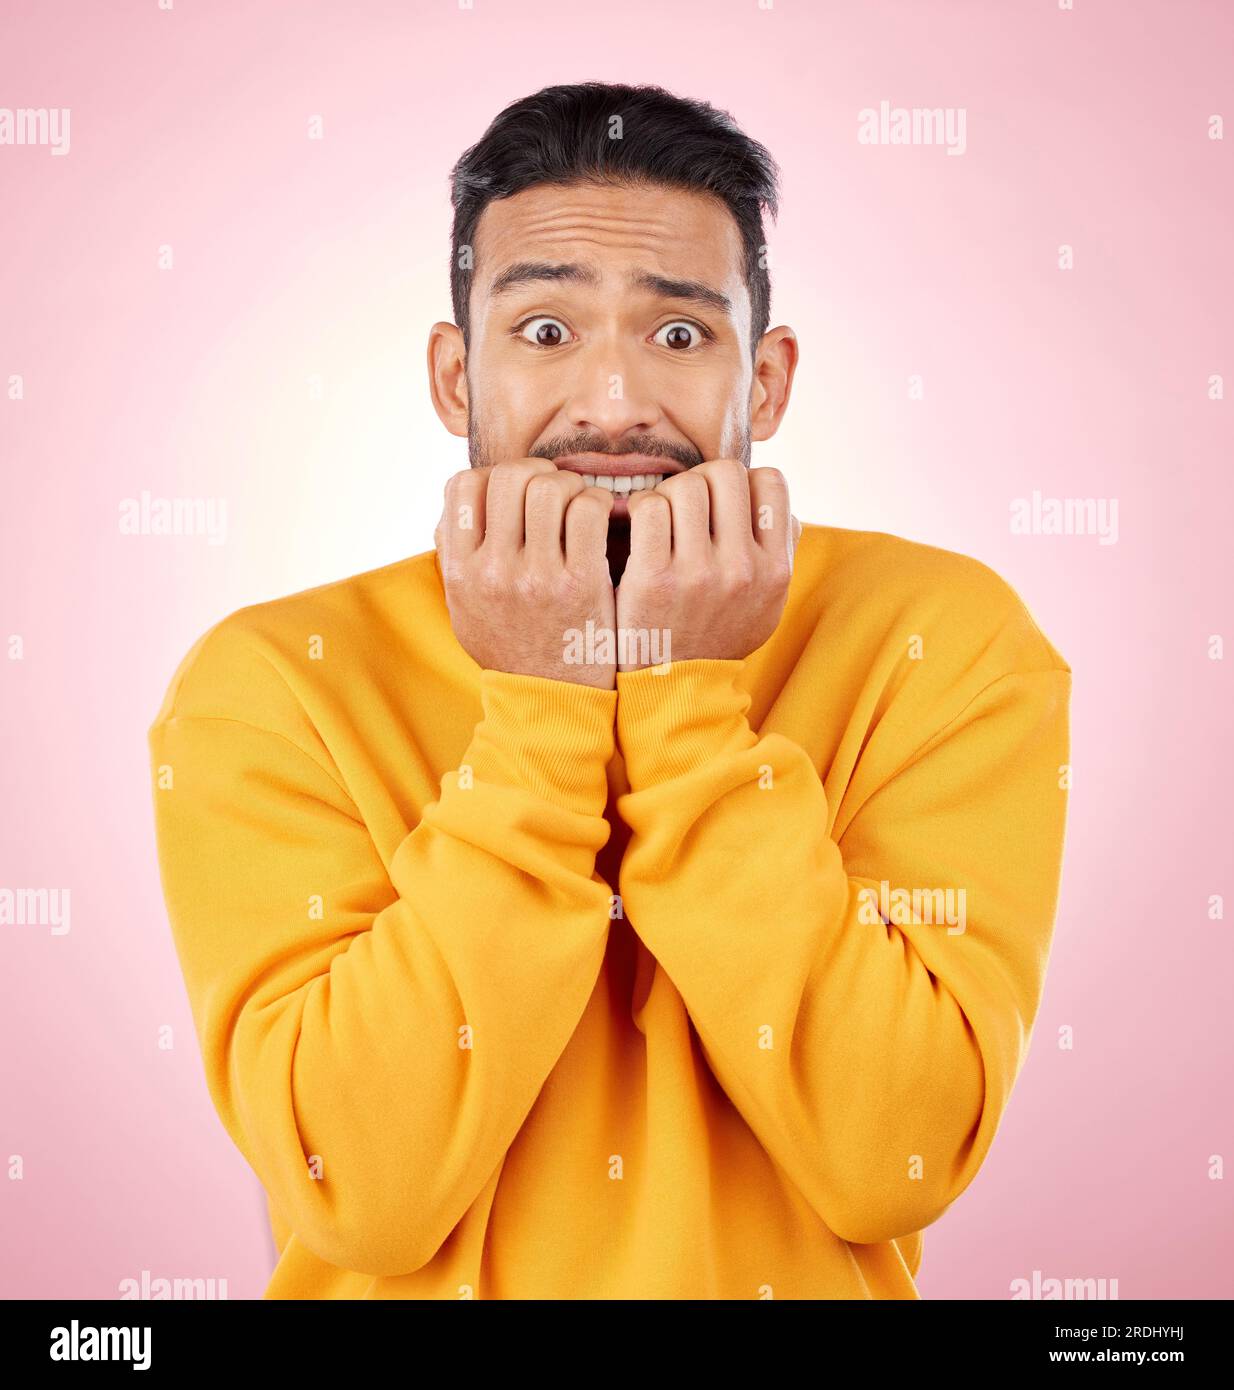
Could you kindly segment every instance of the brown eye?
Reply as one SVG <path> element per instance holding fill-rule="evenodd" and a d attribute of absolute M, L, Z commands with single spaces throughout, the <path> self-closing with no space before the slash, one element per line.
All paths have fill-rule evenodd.
<path fill-rule="evenodd" d="M 543 316 L 529 321 L 520 331 L 521 336 L 541 347 L 555 347 L 565 341 L 565 327 L 558 321 Z M 529 335 L 528 330 L 534 330 Z"/>
<path fill-rule="evenodd" d="M 697 329 L 687 322 L 680 321 L 667 325 L 656 334 L 656 340 L 666 347 L 678 350 L 689 349 L 696 346 L 695 337 L 700 336 Z"/>

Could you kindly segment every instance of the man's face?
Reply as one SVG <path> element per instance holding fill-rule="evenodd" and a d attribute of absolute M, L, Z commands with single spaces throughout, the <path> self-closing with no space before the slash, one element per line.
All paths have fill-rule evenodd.
<path fill-rule="evenodd" d="M 682 189 L 541 185 L 487 206 L 477 227 L 466 372 L 470 463 L 474 467 L 534 456 L 614 484 L 613 522 L 628 518 L 622 492 L 705 461 L 724 457 L 750 464 L 751 306 L 744 278 L 741 238 L 732 215 L 720 201 Z"/>

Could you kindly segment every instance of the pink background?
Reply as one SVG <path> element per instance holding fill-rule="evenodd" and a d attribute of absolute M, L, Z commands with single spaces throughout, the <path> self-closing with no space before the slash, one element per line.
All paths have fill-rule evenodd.
<path fill-rule="evenodd" d="M 786 426 L 753 457 L 787 472 L 796 514 L 816 522 L 893 532 L 980 557 L 1013 583 L 1074 670 L 1075 774 L 1057 938 L 1031 1055 L 990 1158 L 971 1188 L 926 1236 L 922 1296 L 1006 1298 L 1016 1277 L 1117 1278 L 1120 1298 L 1234 1296 L 1230 1189 L 1207 1176 L 1210 1156 L 1234 1153 L 1229 922 L 1208 920 L 1209 894 L 1231 895 L 1231 661 L 1208 658 L 1210 634 L 1232 641 L 1231 401 L 1208 398 L 1212 373 L 1234 390 L 1231 141 L 1207 138 L 1211 114 L 1234 123 L 1234 10 L 1212 3 L 877 3 L 627 0 L 623 3 L 303 3 L 4 0 L 0 106 L 70 107 L 71 153 L 0 145 L 0 714 L 3 726 L 0 885 L 70 887 L 72 928 L 0 927 L 0 1159 L 23 1155 L 24 1181 L 0 1181 L 0 1295 L 113 1297 L 129 1276 L 227 1278 L 231 1297 L 260 1296 L 272 1262 L 260 1189 L 211 1109 L 156 873 L 145 735 L 177 662 L 200 632 L 231 610 L 428 550 L 445 480 L 467 457 L 430 410 L 424 368 L 428 325 L 449 316 L 447 171 L 503 104 L 553 81 L 653 81 L 728 109 L 783 165 L 785 204 L 772 243 L 773 318 L 798 331 L 802 361 Z M 857 112 L 890 103 L 967 110 L 967 152 L 858 144 Z M 227 541 L 119 533 L 119 505 L 141 493 L 226 499 Z M 1117 499 L 1120 537 L 1011 535 L 1010 502 L 1032 494 Z M 24 637 L 24 660 L 8 659 L 9 634 Z"/>

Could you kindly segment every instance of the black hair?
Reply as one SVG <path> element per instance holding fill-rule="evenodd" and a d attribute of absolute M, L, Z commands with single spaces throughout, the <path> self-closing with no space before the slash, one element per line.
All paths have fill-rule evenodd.
<path fill-rule="evenodd" d="M 537 185 L 588 182 L 678 187 L 710 195 L 724 202 L 736 221 L 743 245 L 746 283 L 752 307 L 751 348 L 752 356 L 770 321 L 770 287 L 762 209 L 777 217 L 779 169 L 766 148 L 743 133 L 730 115 L 703 101 L 678 97 L 659 87 L 589 82 L 546 87 L 507 106 L 494 118 L 482 137 L 459 158 L 450 176 L 453 213 L 450 282 L 455 321 L 469 346 L 469 307 L 476 227 L 487 204 Z M 460 251 L 471 248 L 466 265 Z"/>

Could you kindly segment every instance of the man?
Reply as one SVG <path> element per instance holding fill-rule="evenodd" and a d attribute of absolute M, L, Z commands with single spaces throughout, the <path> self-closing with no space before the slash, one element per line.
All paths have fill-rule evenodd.
<path fill-rule="evenodd" d="M 979 562 L 889 536 L 794 523 L 783 474 L 749 467 L 752 442 L 773 436 L 788 404 L 798 351 L 789 328 L 770 328 L 762 210 L 776 211 L 775 164 L 722 113 L 656 89 L 590 84 L 546 89 L 505 109 L 455 167 L 452 324 L 435 324 L 428 344 L 432 399 L 447 429 L 469 438 L 471 468 L 449 481 L 434 552 L 230 615 L 185 657 L 150 733 L 165 892 L 215 1107 L 265 1188 L 280 1256 L 267 1298 L 915 1298 L 923 1231 L 964 1191 L 985 1159 L 1027 1050 L 1050 944 L 1064 823 L 1070 671 L 1010 588 Z"/>

